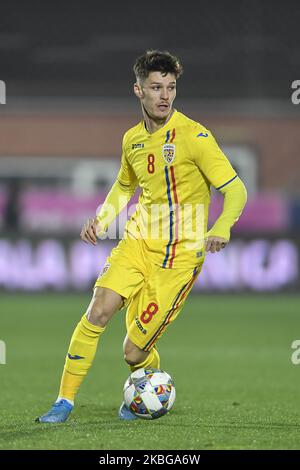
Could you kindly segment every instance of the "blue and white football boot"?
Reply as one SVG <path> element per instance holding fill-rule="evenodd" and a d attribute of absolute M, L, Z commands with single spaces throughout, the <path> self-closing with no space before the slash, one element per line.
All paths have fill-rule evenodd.
<path fill-rule="evenodd" d="M 131 412 L 125 404 L 123 401 L 119 409 L 118 415 L 120 419 L 125 420 L 133 420 L 137 419 L 137 416 L 133 415 L 135 414 Z"/>
<path fill-rule="evenodd" d="M 66 400 L 64 399 L 60 399 L 59 401 L 55 402 L 49 411 L 45 414 L 35 419 L 37 420 L 34 421 L 41 423 L 61 423 L 66 421 L 70 414 L 74 406 Z"/>

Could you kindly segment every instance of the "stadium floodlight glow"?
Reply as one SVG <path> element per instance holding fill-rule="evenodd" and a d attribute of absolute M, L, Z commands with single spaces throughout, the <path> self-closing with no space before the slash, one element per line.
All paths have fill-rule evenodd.
<path fill-rule="evenodd" d="M 6 104 L 6 85 L 4 81 L 2 80 L 0 80 L 0 104 Z"/>

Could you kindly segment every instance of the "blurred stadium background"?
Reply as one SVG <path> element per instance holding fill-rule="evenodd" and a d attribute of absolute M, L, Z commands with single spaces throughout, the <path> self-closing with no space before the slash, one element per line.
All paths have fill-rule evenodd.
<path fill-rule="evenodd" d="M 55 398 L 62 361 L 73 326 L 87 304 L 93 283 L 115 241 L 103 241 L 95 248 L 80 242 L 79 235 L 82 225 L 104 199 L 118 171 L 123 133 L 141 119 L 139 104 L 132 92 L 132 63 L 147 48 L 167 49 L 182 60 L 185 71 L 178 83 L 178 96 L 174 107 L 210 128 L 247 186 L 249 198 L 246 210 L 234 229 L 230 245 L 218 255 L 208 255 L 205 266 L 186 308 L 192 315 L 178 320 L 197 349 L 181 345 L 180 329 L 174 329 L 162 347 L 167 369 L 176 374 L 179 391 L 184 391 L 189 378 L 186 366 L 201 370 L 201 379 L 194 386 L 196 412 L 178 401 L 179 410 L 186 418 L 177 448 L 275 448 L 299 448 L 293 434 L 299 370 L 290 363 L 291 343 L 299 336 L 300 238 L 300 104 L 294 104 L 292 83 L 300 77 L 300 9 L 297 1 L 245 0 L 198 2 L 123 2 L 35 1 L 17 2 L 12 0 L 1 5 L 0 30 L 0 79 L 6 83 L 6 104 L 0 104 L 0 338 L 7 342 L 8 366 L 0 368 L 4 384 L 1 390 L 3 421 L 8 426 L 2 446 L 6 448 L 65 448 L 63 433 L 70 432 L 69 448 L 99 448 L 99 418 L 106 427 L 120 401 L 120 391 L 128 369 L 123 365 L 121 348 L 124 326 L 117 327 L 103 343 L 103 359 L 97 365 L 100 376 L 111 373 L 109 358 L 117 356 L 112 379 L 116 391 L 115 396 L 105 381 L 98 401 L 99 384 L 88 378 L 81 394 L 94 404 L 95 418 L 92 424 L 83 409 L 79 415 L 87 425 L 82 434 L 71 427 L 40 435 L 38 441 L 31 420 Z M 126 432 L 116 425 L 119 442 L 101 436 L 102 448 L 127 448 Z M 144 427 L 147 443 L 130 441 L 133 446 L 169 446 Z M 226 427 L 243 401 L 252 404 L 239 412 L 243 433 L 236 435 L 234 425 Z M 217 217 L 223 201 L 214 191 L 211 206 L 211 221 Z M 179 361 L 172 347 L 175 338 L 183 360 Z M 199 437 L 195 414 L 199 416 L 204 434 Z M 22 407 L 15 407 L 21 393 Z M 186 422 L 189 426 L 189 435 L 184 434 Z M 174 433 L 178 432 L 175 413 Z M 206 398 L 198 404 L 198 395 Z M 92 429 L 92 438 L 84 435 Z M 290 422 L 282 429 L 280 422 Z M 197 315 L 200 304 L 203 315 Z"/>
<path fill-rule="evenodd" d="M 300 106 L 292 103 L 292 82 L 299 77 L 299 9 L 296 1 L 288 0 L 287 4 L 267 1 L 260 2 L 233 1 L 224 7 L 222 2 L 212 1 L 203 9 L 200 3 L 191 2 L 191 8 L 183 8 L 179 2 L 172 2 L 172 15 L 167 2 L 152 2 L 147 13 L 141 14 L 134 3 L 123 2 L 103 5 L 89 2 L 82 9 L 82 2 L 38 2 L 28 1 L 25 8 L 11 2 L 3 6 L 0 35 L 0 79 L 6 82 L 6 105 L 0 105 L 0 288 L 6 290 L 89 290 L 111 246 L 110 242 L 100 244 L 96 250 L 80 243 L 78 237 L 83 221 L 94 214 L 96 208 L 103 200 L 118 171 L 123 133 L 140 119 L 139 105 L 132 92 L 132 62 L 147 48 L 165 48 L 179 55 L 186 71 L 178 84 L 177 108 L 210 128 L 247 185 L 249 196 L 247 209 L 234 230 L 231 245 L 219 256 L 209 258 L 197 288 L 225 291 L 291 291 L 299 288 L 300 172 Z M 211 220 L 215 219 L 222 201 L 214 194 L 211 211 Z"/>

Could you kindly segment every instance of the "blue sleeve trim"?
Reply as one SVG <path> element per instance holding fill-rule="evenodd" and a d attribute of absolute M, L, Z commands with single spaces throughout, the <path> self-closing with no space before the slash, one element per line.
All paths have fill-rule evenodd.
<path fill-rule="evenodd" d="M 234 175 L 236 176 L 234 177 L 227 182 L 215 189 L 219 190 L 221 189 L 230 183 L 235 179 L 239 176 L 238 175 Z"/>

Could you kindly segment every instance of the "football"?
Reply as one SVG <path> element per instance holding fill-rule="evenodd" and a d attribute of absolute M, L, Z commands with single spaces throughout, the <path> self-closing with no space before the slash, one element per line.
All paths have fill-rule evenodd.
<path fill-rule="evenodd" d="M 124 387 L 124 400 L 126 405 L 137 417 L 145 419 L 156 419 L 166 414 L 174 405 L 176 394 L 174 382 L 170 375 L 163 370 L 155 369 L 146 369 L 142 368 L 133 372 L 126 381 Z"/>

